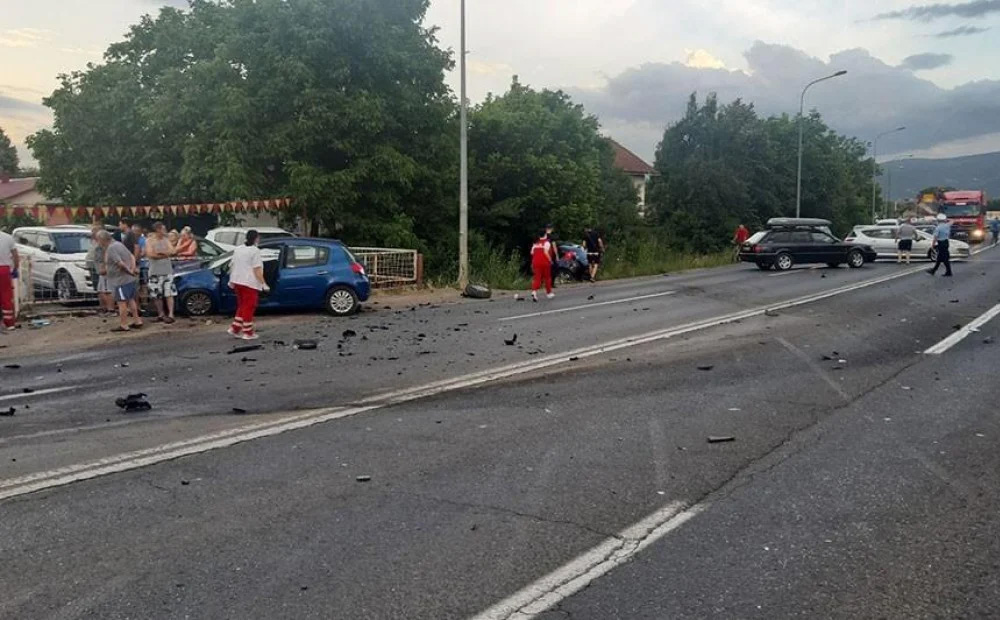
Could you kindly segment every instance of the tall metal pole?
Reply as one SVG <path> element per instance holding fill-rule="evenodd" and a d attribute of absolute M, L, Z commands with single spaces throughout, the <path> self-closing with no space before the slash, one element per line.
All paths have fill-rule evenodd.
<path fill-rule="evenodd" d="M 461 0 L 461 27 L 460 60 L 461 86 L 460 125 L 460 202 L 459 235 L 459 285 L 463 291 L 469 283 L 468 226 L 468 124 L 467 120 L 468 112 L 466 60 L 466 13 L 465 0 Z"/>
<path fill-rule="evenodd" d="M 905 125 L 900 127 L 878 134 L 873 141 L 873 161 L 872 184 L 872 224 L 877 220 L 876 204 L 877 194 L 877 144 L 879 139 L 890 134 L 902 131 L 906 129 Z"/>
<path fill-rule="evenodd" d="M 798 119 L 798 159 L 797 182 L 796 205 L 796 218 L 801 217 L 801 196 L 802 176 L 803 154 L 803 131 L 804 101 L 806 93 L 810 87 L 820 82 L 835 78 L 846 74 L 848 72 L 843 70 L 835 73 L 829 76 L 815 80 L 806 85 L 801 94 L 800 99 L 800 109 Z"/>

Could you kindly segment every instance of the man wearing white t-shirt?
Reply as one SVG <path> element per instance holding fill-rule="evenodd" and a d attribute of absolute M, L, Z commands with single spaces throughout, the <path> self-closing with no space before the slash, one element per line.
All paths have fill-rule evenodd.
<path fill-rule="evenodd" d="M 258 339 L 254 324 L 254 316 L 260 291 L 270 290 L 263 275 L 263 259 L 257 244 L 260 236 L 256 230 L 248 230 L 245 245 L 234 249 L 230 271 L 229 286 L 235 291 L 237 299 L 237 308 L 234 320 L 227 331 L 232 336 L 246 340 Z"/>
<path fill-rule="evenodd" d="M 0 322 L 0 334 L 15 327 L 16 321 L 14 309 L 14 293 L 13 280 L 18 277 L 19 257 L 12 235 L 0 230 L 0 311 L 2 311 L 2 322 Z"/>

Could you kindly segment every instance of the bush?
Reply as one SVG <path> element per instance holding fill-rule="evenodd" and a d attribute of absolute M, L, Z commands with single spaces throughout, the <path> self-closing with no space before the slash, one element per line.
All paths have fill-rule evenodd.
<path fill-rule="evenodd" d="M 654 275 L 691 269 L 721 266 L 731 261 L 731 252 L 696 253 L 678 250 L 666 241 L 652 237 L 637 236 L 630 239 L 610 244 L 599 274 L 602 279 L 614 279 Z"/>

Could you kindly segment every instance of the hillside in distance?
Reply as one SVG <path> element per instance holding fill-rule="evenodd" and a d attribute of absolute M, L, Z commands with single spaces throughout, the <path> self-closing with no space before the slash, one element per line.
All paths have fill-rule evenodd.
<path fill-rule="evenodd" d="M 901 200 L 915 198 L 920 190 L 932 186 L 950 186 L 958 189 L 977 190 L 985 190 L 989 199 L 1000 198 L 1000 152 L 946 159 L 903 159 L 882 163 L 883 173 L 879 180 L 883 190 L 892 200 Z M 888 189 L 891 182 L 891 193 Z"/>

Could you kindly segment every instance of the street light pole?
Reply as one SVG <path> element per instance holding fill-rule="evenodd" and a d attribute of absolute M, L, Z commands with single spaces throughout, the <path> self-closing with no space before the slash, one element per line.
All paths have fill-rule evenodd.
<path fill-rule="evenodd" d="M 803 127 L 804 101 L 806 93 L 810 87 L 820 82 L 835 78 L 846 74 L 847 70 L 841 70 L 829 76 L 815 80 L 806 85 L 801 94 L 800 99 L 800 108 L 798 120 L 798 159 L 797 182 L 796 205 L 796 218 L 801 217 L 801 195 L 802 175 L 803 153 Z"/>
<path fill-rule="evenodd" d="M 465 0 L 461 0 L 461 23 L 460 66 L 461 80 L 460 95 L 461 99 L 460 110 L 460 198 L 459 231 L 459 285 L 463 292 L 469 283 L 468 222 L 468 125 L 467 118 L 468 112 L 466 58 L 466 5 Z"/>
<path fill-rule="evenodd" d="M 907 128 L 904 125 L 895 129 L 887 131 L 877 135 L 873 142 L 873 162 L 872 185 L 872 222 L 874 223 L 877 219 L 876 209 L 877 187 L 877 148 L 878 140 L 883 137 L 898 132 L 903 131 Z"/>

